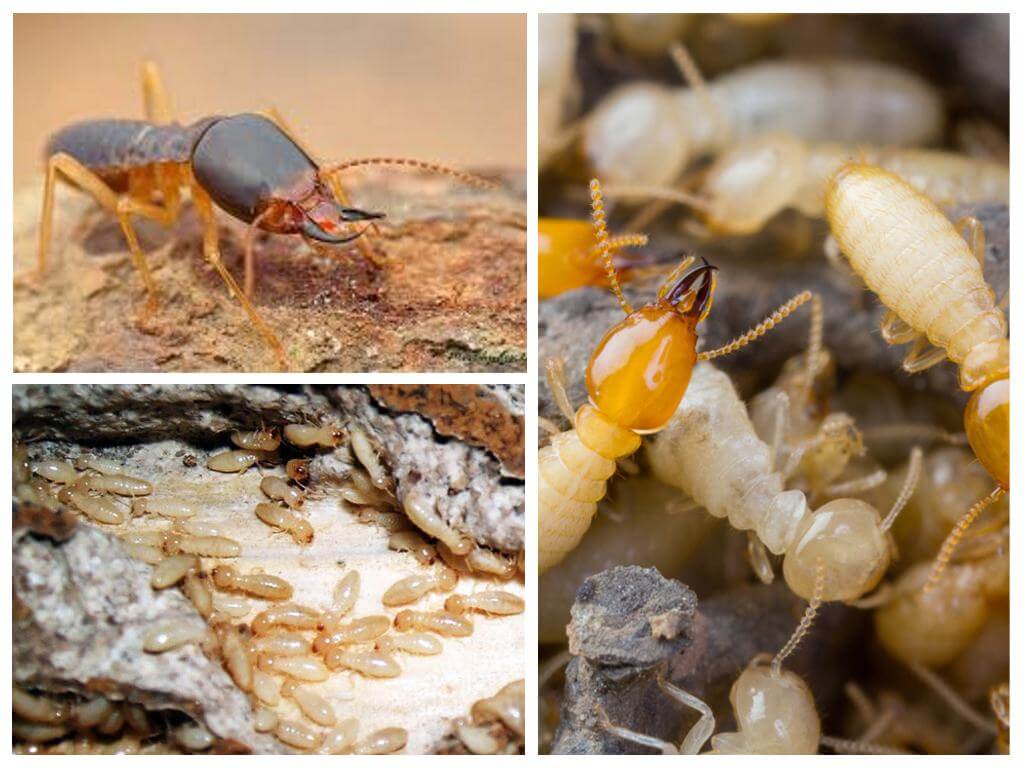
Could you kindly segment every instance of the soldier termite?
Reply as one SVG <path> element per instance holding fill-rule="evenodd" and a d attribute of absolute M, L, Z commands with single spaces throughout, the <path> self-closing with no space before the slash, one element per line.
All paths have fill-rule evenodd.
<path fill-rule="evenodd" d="M 826 193 L 826 213 L 830 228 L 851 266 L 889 310 L 882 324 L 882 337 L 891 344 L 915 342 L 903 365 L 908 372 L 919 372 L 947 358 L 958 365 L 961 389 L 972 393 L 964 414 L 965 431 L 976 456 L 997 483 L 996 489 L 969 509 L 953 529 L 936 558 L 934 570 L 925 588 L 933 588 L 966 529 L 986 507 L 1009 491 L 1009 347 L 1007 321 L 983 275 L 984 233 L 978 221 L 968 218 L 953 225 L 935 205 L 899 177 L 880 168 L 848 162 L 830 178 Z M 966 231 L 969 243 L 957 231 Z"/>
<path fill-rule="evenodd" d="M 436 508 L 436 500 L 414 490 L 406 495 L 403 504 L 403 508 L 409 520 L 419 529 L 447 545 L 452 552 L 459 555 L 467 554 L 473 546 L 472 540 L 464 536 L 446 523 Z"/>
<path fill-rule="evenodd" d="M 314 652 L 323 654 L 332 649 L 340 646 L 372 642 L 386 633 L 392 624 L 388 616 L 381 615 L 372 615 L 357 618 L 346 624 L 335 625 L 332 629 L 321 632 L 315 639 L 312 645 Z"/>
<path fill-rule="evenodd" d="M 277 656 L 262 653 L 258 656 L 257 667 L 266 673 L 285 676 L 306 682 L 321 682 L 328 679 L 330 673 L 319 658 L 311 655 L 301 656 L 297 655 Z"/>
<path fill-rule="evenodd" d="M 892 557 L 887 532 L 913 491 L 920 470 L 921 452 L 917 448 L 913 453 L 915 468 L 909 472 L 903 490 L 884 519 L 868 503 L 852 498 L 834 499 L 812 512 L 802 491 L 784 490 L 783 476 L 773 468 L 774 459 L 771 448 L 759 439 L 743 405 L 727 375 L 707 363 L 697 365 L 677 413 L 647 445 L 647 456 L 656 478 L 681 489 L 716 517 L 727 517 L 733 527 L 754 532 L 758 540 L 774 554 L 785 554 L 783 573 L 792 591 L 810 600 L 820 574 L 822 600 L 852 600 L 863 596 L 880 581 Z"/>
<path fill-rule="evenodd" d="M 424 540 L 422 536 L 414 531 L 408 530 L 396 532 L 390 535 L 388 541 L 389 549 L 408 552 L 414 556 L 419 563 L 426 565 L 433 564 L 437 556 L 435 548 Z"/>
<path fill-rule="evenodd" d="M 307 687 L 299 685 L 292 680 L 285 680 L 281 687 L 281 696 L 292 699 L 304 715 L 316 724 L 330 728 L 336 724 L 337 718 L 333 708 L 327 700 Z"/>
<path fill-rule="evenodd" d="M 287 424 L 284 429 L 284 438 L 290 443 L 298 447 L 314 447 L 335 448 L 341 445 L 347 437 L 346 431 L 340 426 L 333 424 L 318 426 L 307 424 Z"/>
<path fill-rule="evenodd" d="M 208 459 L 207 468 L 213 471 L 224 473 L 240 473 L 252 466 L 258 461 L 258 455 L 250 450 L 229 450 L 212 456 Z"/>
<path fill-rule="evenodd" d="M 493 615 L 512 615 L 522 613 L 525 609 L 525 604 L 522 598 L 509 592 L 494 590 L 488 590 L 464 595 L 460 594 L 450 596 L 446 601 L 444 606 L 447 611 L 457 614 L 472 611 Z"/>
<path fill-rule="evenodd" d="M 293 593 L 293 587 L 286 581 L 278 577 L 261 573 L 241 574 L 231 565 L 219 565 L 213 568 L 212 575 L 213 583 L 218 589 L 245 593 L 268 600 L 281 601 L 290 599 Z"/>
<path fill-rule="evenodd" d="M 695 259 L 685 258 L 663 284 L 655 300 L 636 311 L 624 298 L 606 250 L 604 255 L 612 288 L 627 317 L 607 332 L 589 358 L 586 381 L 590 401 L 573 414 L 557 363 L 549 364 L 549 382 L 556 401 L 574 429 L 555 435 L 539 455 L 539 567 L 541 573 L 560 562 L 578 543 L 589 526 L 616 466 L 616 460 L 631 455 L 640 447 L 640 435 L 659 431 L 669 422 L 686 392 L 694 363 L 731 353 L 760 337 L 813 297 L 806 290 L 785 304 L 761 324 L 719 349 L 698 353 L 696 326 L 710 313 L 715 287 L 715 268 L 706 263 L 688 272 Z M 600 185 L 595 178 L 591 184 L 595 228 L 599 242 L 608 242 Z"/>
<path fill-rule="evenodd" d="M 416 574 L 406 577 L 391 585 L 382 596 L 382 603 L 386 606 L 396 606 L 409 604 L 418 600 L 431 591 L 444 592 L 449 592 L 456 586 L 458 579 L 456 572 L 444 565 L 439 564 L 432 572 L 423 574 Z"/>
<path fill-rule="evenodd" d="M 182 502 L 172 499 L 139 498 L 132 501 L 132 512 L 134 516 L 141 516 L 149 514 L 153 514 L 172 519 L 186 519 L 192 517 L 196 514 L 195 508 Z"/>
<path fill-rule="evenodd" d="M 58 494 L 59 501 L 76 509 L 96 522 L 111 525 L 121 525 L 127 520 L 127 513 L 125 509 L 119 506 L 106 496 L 92 496 L 87 492 L 74 487 L 65 487 Z"/>
<path fill-rule="evenodd" d="M 935 90 L 916 76 L 897 68 L 872 63 L 835 60 L 815 63 L 791 61 L 766 62 L 740 69 L 705 85 L 686 53 L 677 47 L 675 58 L 695 87 L 674 89 L 651 83 L 628 84 L 617 89 L 605 97 L 584 121 L 583 150 L 594 173 L 612 184 L 671 185 L 698 156 L 719 153 L 733 143 L 762 133 L 781 131 L 803 139 L 907 146 L 925 144 L 938 138 L 944 123 L 941 101 Z"/>
<path fill-rule="evenodd" d="M 436 655 L 442 652 L 443 646 L 440 640 L 430 634 L 421 632 L 409 632 L 397 634 L 387 634 L 379 638 L 375 645 L 375 649 L 386 654 L 401 652 L 417 655 Z"/>
<path fill-rule="evenodd" d="M 396 630 L 400 632 L 411 631 L 423 631 L 451 637 L 466 637 L 472 635 L 473 625 L 468 617 L 444 611 L 433 612 L 415 611 L 406 609 L 401 611 L 395 616 L 394 623 Z"/>
<path fill-rule="evenodd" d="M 335 585 L 332 595 L 332 607 L 322 615 L 321 622 L 319 627 L 322 631 L 331 632 L 337 627 L 342 619 L 354 607 L 359 595 L 361 579 L 358 571 L 351 570 Z"/>
<path fill-rule="evenodd" d="M 401 668 L 391 656 L 385 653 L 377 651 L 370 651 L 352 650 L 344 646 L 332 648 L 325 653 L 324 662 L 331 670 L 347 669 L 367 677 L 378 678 L 393 678 L 401 674 Z"/>
<path fill-rule="evenodd" d="M 389 727 L 374 732 L 358 743 L 353 750 L 353 754 L 364 755 L 392 754 L 404 748 L 408 739 L 408 734 L 405 729 L 394 727 Z"/>
<path fill-rule="evenodd" d="M 314 529 L 307 519 L 297 514 L 289 508 L 276 503 L 260 503 L 255 506 L 255 514 L 261 521 L 282 532 L 288 533 L 297 544 L 304 545 L 310 544 L 314 538 Z"/>
<path fill-rule="evenodd" d="M 301 490 L 288 484 L 288 482 L 278 477 L 270 476 L 265 476 L 261 482 L 260 487 L 262 492 L 270 499 L 283 502 L 292 508 L 297 509 L 303 506 L 305 498 Z"/>
<path fill-rule="evenodd" d="M 293 630 L 307 630 L 316 629 L 321 621 L 321 613 L 314 609 L 293 603 L 283 603 L 268 608 L 256 615 L 251 624 L 252 632 L 257 635 L 265 635 L 275 628 L 283 627 Z"/>

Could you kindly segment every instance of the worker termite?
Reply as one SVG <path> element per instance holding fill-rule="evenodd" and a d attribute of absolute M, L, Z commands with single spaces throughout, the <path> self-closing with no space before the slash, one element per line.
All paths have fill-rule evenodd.
<path fill-rule="evenodd" d="M 257 665 L 258 669 L 270 674 L 286 676 L 305 682 L 321 682 L 328 679 L 330 673 L 319 658 L 311 655 L 301 656 L 297 655 L 277 656 L 262 653 L 258 656 Z"/>
<path fill-rule="evenodd" d="M 253 670 L 252 693 L 259 702 L 269 707 L 275 707 L 281 702 L 281 687 L 277 680 L 270 674 L 258 668 Z"/>
<path fill-rule="evenodd" d="M 294 590 L 288 582 L 278 577 L 262 573 L 241 574 L 231 565 L 217 565 L 212 572 L 213 583 L 218 589 L 245 593 L 268 600 L 277 601 L 283 601 L 291 598 Z"/>
<path fill-rule="evenodd" d="M 77 482 L 81 487 L 92 491 L 132 497 L 150 495 L 153 491 L 152 484 L 144 480 L 120 474 L 109 475 L 87 472 L 81 476 Z"/>
<path fill-rule="evenodd" d="M 505 685 L 493 696 L 475 701 L 470 710 L 473 721 L 478 724 L 498 719 L 521 738 L 525 733 L 525 681 L 521 679 Z"/>
<path fill-rule="evenodd" d="M 322 631 L 331 631 L 335 629 L 344 617 L 354 607 L 359 595 L 361 583 L 361 579 L 358 571 L 351 570 L 335 585 L 332 595 L 332 607 L 323 613 L 318 629 Z"/>
<path fill-rule="evenodd" d="M 210 749 L 216 741 L 216 737 L 204 726 L 194 721 L 190 721 L 171 730 L 171 736 L 178 745 L 187 752 L 203 752 Z"/>
<path fill-rule="evenodd" d="M 192 517 L 196 514 L 196 508 L 174 499 L 137 498 L 132 501 L 132 512 L 134 516 L 143 516 L 149 514 L 154 514 L 173 519 L 186 519 Z"/>
<path fill-rule="evenodd" d="M 284 429 L 284 438 L 290 443 L 298 447 L 314 447 L 335 448 L 341 445 L 347 437 L 346 431 L 340 426 L 333 424 L 327 424 L 320 426 L 309 424 L 287 424 Z"/>
<path fill-rule="evenodd" d="M 347 669 L 368 677 L 379 678 L 393 678 L 401 674 L 401 668 L 391 656 L 379 651 L 369 651 L 351 650 L 344 646 L 332 648 L 325 653 L 324 662 L 331 670 Z"/>
<path fill-rule="evenodd" d="M 241 553 L 241 545 L 235 540 L 227 537 L 214 535 L 195 535 L 171 533 L 165 537 L 164 548 L 170 554 L 194 554 L 202 557 L 231 558 L 238 557 Z"/>
<path fill-rule="evenodd" d="M 384 216 L 351 207 L 338 175 L 355 166 L 382 165 L 414 168 L 444 174 L 476 186 L 493 186 L 479 178 L 432 163 L 398 158 L 373 158 L 321 165 L 302 148 L 274 113 L 206 117 L 186 126 L 175 122 L 156 66 L 149 62 L 142 67 L 146 120 L 90 120 L 69 125 L 50 137 L 46 148 L 47 170 L 39 235 L 38 276 L 45 272 L 52 231 L 55 185 L 62 180 L 89 193 L 109 212 L 116 215 L 147 293 L 146 315 L 157 309 L 157 289 L 131 220 L 137 215 L 169 227 L 180 215 L 182 187 L 188 188 L 202 226 L 204 254 L 273 352 L 280 368 L 287 369 L 287 356 L 275 332 L 263 320 L 250 300 L 255 284 L 253 246 L 254 230 L 300 236 L 310 244 L 340 245 L 358 239 L 364 230 L 351 230 L 355 222 L 368 222 Z M 246 243 L 244 292 L 221 260 L 215 208 L 249 224 Z M 374 262 L 372 249 L 360 242 L 364 256 Z"/>
<path fill-rule="evenodd" d="M 889 344 L 916 342 L 904 362 L 904 369 L 914 374 L 948 358 L 959 366 L 960 388 L 972 393 L 964 414 L 965 431 L 975 455 L 997 483 L 996 489 L 969 509 L 953 529 L 936 558 L 935 567 L 926 588 L 932 588 L 960 539 L 979 513 L 1009 490 L 1009 347 L 1007 321 L 983 275 L 984 233 L 976 219 L 965 219 L 953 225 L 934 204 L 897 176 L 882 169 L 850 162 L 839 169 L 829 181 L 826 193 L 826 213 L 830 228 L 850 265 L 889 310 L 882 324 L 882 336 Z M 961 237 L 958 229 L 965 230 L 970 242 Z"/>
<path fill-rule="evenodd" d="M 237 448 L 250 451 L 263 452 L 274 452 L 280 447 L 281 439 L 281 430 L 277 427 L 271 427 L 266 429 L 261 429 L 245 432 L 238 430 L 232 432 L 230 436 L 231 441 Z"/>
<path fill-rule="evenodd" d="M 121 525 L 127 520 L 127 511 L 113 502 L 110 498 L 102 496 L 92 496 L 87 492 L 74 487 L 65 487 L 58 494 L 59 501 L 76 509 L 96 522 L 111 525 Z"/>
<path fill-rule="evenodd" d="M 386 606 L 396 606 L 409 604 L 418 600 L 431 591 L 444 592 L 449 592 L 454 589 L 458 581 L 457 573 L 441 563 L 430 572 L 423 574 L 416 574 L 404 578 L 391 585 L 382 596 L 382 603 Z"/>
<path fill-rule="evenodd" d="M 211 620 L 215 611 L 214 596 L 209 583 L 209 576 L 195 568 L 187 572 L 182 585 L 182 591 L 193 604 L 197 611 L 204 619 Z"/>
<path fill-rule="evenodd" d="M 243 472 L 256 463 L 259 458 L 257 454 L 249 450 L 229 450 L 211 456 L 207 463 L 207 468 L 213 471 L 225 473 L 238 473 Z"/>
<path fill-rule="evenodd" d="M 460 555 L 467 554 L 473 546 L 473 542 L 448 524 L 437 510 L 436 500 L 414 490 L 408 493 L 403 502 L 403 508 L 409 520 L 420 530 L 444 543 L 454 553 Z"/>
<path fill-rule="evenodd" d="M 225 622 L 214 625 L 214 630 L 218 640 L 225 668 L 237 686 L 243 691 L 251 691 L 253 678 L 253 663 L 245 641 L 242 636 L 240 628 Z"/>
<path fill-rule="evenodd" d="M 322 726 L 331 727 L 336 724 L 337 718 L 333 708 L 327 700 L 307 687 L 298 685 L 294 680 L 286 680 L 281 687 L 281 696 L 292 699 L 301 712 L 311 721 Z"/>
<path fill-rule="evenodd" d="M 29 465 L 29 469 L 32 474 L 38 475 L 54 483 L 67 485 L 75 482 L 78 478 L 78 474 L 70 462 L 58 460 L 46 460 L 33 463 Z"/>
<path fill-rule="evenodd" d="M 569 290 L 589 285 L 603 285 L 606 279 L 606 273 L 601 254 L 601 244 L 595 240 L 593 227 L 589 221 L 583 220 L 540 217 L 538 221 L 538 294 L 541 299 L 551 298 Z M 619 256 L 618 251 L 628 247 L 641 247 L 647 243 L 647 235 L 630 233 L 610 237 L 607 245 L 620 272 L 620 279 L 626 280 L 629 276 L 630 261 Z"/>
<path fill-rule="evenodd" d="M 325 735 L 321 749 L 321 754 L 335 755 L 348 753 L 356 741 L 358 735 L 359 721 L 355 718 L 351 717 L 343 720 L 332 730 Z"/>
<path fill-rule="evenodd" d="M 659 431 L 669 422 L 686 392 L 694 362 L 726 355 L 759 338 L 812 297 L 806 290 L 785 304 L 761 324 L 719 349 L 697 353 L 697 325 L 710 313 L 715 287 L 715 268 L 705 263 L 688 272 L 695 259 L 685 258 L 662 285 L 655 300 L 636 311 L 624 298 L 605 250 L 604 254 L 612 289 L 627 317 L 607 332 L 593 352 L 588 363 L 586 381 L 590 401 L 573 414 L 557 364 L 549 366 L 549 382 L 557 404 L 575 429 L 555 435 L 539 455 L 539 568 L 542 573 L 559 562 L 580 542 L 596 511 L 596 504 L 605 494 L 607 481 L 615 471 L 617 459 L 633 454 L 640 447 L 640 435 Z M 607 243 L 600 183 L 594 179 L 590 187 L 598 242 Z"/>
<path fill-rule="evenodd" d="M 405 747 L 408 739 L 408 734 L 406 730 L 398 727 L 387 727 L 374 732 L 353 747 L 353 754 L 362 755 L 373 755 L 392 754 L 399 751 Z"/>
<path fill-rule="evenodd" d="M 174 585 L 183 579 L 189 571 L 199 568 L 199 559 L 193 555 L 174 555 L 166 558 L 154 567 L 151 577 L 151 586 L 155 589 L 164 589 Z"/>
<path fill-rule="evenodd" d="M 648 444 L 646 452 L 656 478 L 683 491 L 715 517 L 726 517 L 735 529 L 755 532 L 757 539 L 774 554 L 785 554 L 782 571 L 792 591 L 810 600 L 820 574 L 820 597 L 826 601 L 857 599 L 872 589 L 882 579 L 891 557 L 887 532 L 912 492 L 920 472 L 921 450 L 913 451 L 915 468 L 909 473 L 903 489 L 884 519 L 870 504 L 853 498 L 834 499 L 812 512 L 802 491 L 784 489 L 783 476 L 774 469 L 772 449 L 759 439 L 728 376 L 707 363 L 695 366 L 689 387 L 674 416 Z"/>
<path fill-rule="evenodd" d="M 496 590 L 488 590 L 465 595 L 461 594 L 453 595 L 446 600 L 444 606 L 447 611 L 457 614 L 472 611 L 493 615 L 512 615 L 522 613 L 525 609 L 525 604 L 522 598 L 509 592 Z"/>
<path fill-rule="evenodd" d="M 473 630 L 473 624 L 467 617 L 446 611 L 433 612 L 415 611 L 407 609 L 401 611 L 395 616 L 394 623 L 395 629 L 400 632 L 411 631 L 423 631 L 451 637 L 466 637 L 471 635 Z"/>
<path fill-rule="evenodd" d="M 1006 164 L 943 151 L 833 143 L 807 142 L 789 134 L 770 134 L 751 139 L 727 151 L 704 174 L 700 193 L 693 195 L 675 190 L 646 189 L 651 196 L 680 202 L 695 208 L 713 233 L 741 235 L 759 232 L 768 220 L 786 208 L 795 208 L 808 217 L 821 218 L 825 217 L 825 191 L 828 180 L 844 163 L 854 159 L 889 170 L 904 179 L 919 192 L 945 208 L 959 204 L 994 202 L 1007 203 L 1009 198 L 1009 171 Z M 629 188 L 619 188 L 617 194 L 629 195 Z"/>
<path fill-rule="evenodd" d="M 469 551 L 465 556 L 465 561 L 471 572 L 493 576 L 502 580 L 512 579 L 517 574 L 517 566 L 516 559 L 511 556 L 495 552 L 487 548 L 478 546 Z"/>
<path fill-rule="evenodd" d="M 256 615 L 251 624 L 252 631 L 256 635 L 265 635 L 275 628 L 284 627 L 294 630 L 309 630 L 317 628 L 321 620 L 320 612 L 311 608 L 293 603 L 282 603 L 270 607 Z"/>
<path fill-rule="evenodd" d="M 319 747 L 323 738 L 321 734 L 299 723 L 291 721 L 280 720 L 273 732 L 277 739 L 288 746 L 305 751 L 310 751 Z"/>
<path fill-rule="evenodd" d="M 101 474 L 108 475 L 117 475 L 124 474 L 123 467 L 115 462 L 100 457 L 93 454 L 86 453 L 78 456 L 74 462 L 74 467 L 79 471 L 92 470 Z"/>
<path fill-rule="evenodd" d="M 291 631 L 279 631 L 268 634 L 261 634 L 254 629 L 255 636 L 252 641 L 253 650 L 257 653 L 263 653 L 273 656 L 287 656 L 308 655 L 312 649 L 311 643 L 301 632 Z"/>
<path fill-rule="evenodd" d="M 252 608 L 251 604 L 245 599 L 239 596 L 224 594 L 217 594 L 212 600 L 214 609 L 218 612 L 231 618 L 243 618 L 251 612 Z"/>
<path fill-rule="evenodd" d="M 145 634 L 143 648 L 148 653 L 161 653 L 172 650 L 187 644 L 205 644 L 209 643 L 210 629 L 202 624 L 191 624 L 178 619 L 173 619 L 155 625 Z"/>
<path fill-rule="evenodd" d="M 261 490 L 267 497 L 276 501 L 282 501 L 290 507 L 297 509 L 303 505 L 305 498 L 301 490 L 290 485 L 286 481 L 281 478 L 273 476 L 267 476 L 262 479 L 260 486 Z"/>
<path fill-rule="evenodd" d="M 385 615 L 371 615 L 357 618 L 346 624 L 339 624 L 328 630 L 323 630 L 314 640 L 312 646 L 314 652 L 321 654 L 340 646 L 372 642 L 386 633 L 391 625 L 391 620 Z"/>
<path fill-rule="evenodd" d="M 277 728 L 280 721 L 279 716 L 271 709 L 264 707 L 259 707 L 255 709 L 254 720 L 254 729 L 260 733 L 267 733 L 273 731 Z"/>
<path fill-rule="evenodd" d="M 420 564 L 431 565 L 436 559 L 437 553 L 434 547 L 426 542 L 421 535 L 413 531 L 400 531 L 390 535 L 388 541 L 388 548 L 400 552 L 409 552 Z"/>
<path fill-rule="evenodd" d="M 440 640 L 430 634 L 422 632 L 410 632 L 391 635 L 387 634 L 379 638 L 375 644 L 375 650 L 388 654 L 402 652 L 417 655 L 436 655 L 442 652 L 443 646 Z"/>
<path fill-rule="evenodd" d="M 18 686 L 12 686 L 12 710 L 14 714 L 23 719 L 34 723 L 54 725 L 63 723 L 71 718 L 71 711 L 66 707 L 48 696 L 32 694 Z"/>
<path fill-rule="evenodd" d="M 287 507 L 274 503 L 260 503 L 255 506 L 255 514 L 264 523 L 290 535 L 297 544 L 304 545 L 310 544 L 314 538 L 314 529 L 307 519 L 297 514 Z"/>
<path fill-rule="evenodd" d="M 381 458 L 382 451 L 365 429 L 357 425 L 351 425 L 349 438 L 352 452 L 360 463 L 365 469 L 375 487 L 384 490 L 389 490 L 394 486 L 390 475 Z"/>

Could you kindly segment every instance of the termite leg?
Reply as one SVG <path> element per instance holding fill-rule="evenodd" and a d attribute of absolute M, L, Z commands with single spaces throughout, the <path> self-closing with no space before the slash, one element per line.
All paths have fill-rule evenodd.
<path fill-rule="evenodd" d="M 882 337 L 889 345 L 897 345 L 911 342 L 919 338 L 921 334 L 900 318 L 895 312 L 888 310 L 883 316 L 880 327 Z"/>
<path fill-rule="evenodd" d="M 142 85 L 144 105 L 144 112 L 147 120 L 156 123 L 166 124 L 173 121 L 173 114 L 170 106 L 170 102 L 158 68 L 154 61 L 146 61 L 142 67 Z"/>
<path fill-rule="evenodd" d="M 684 739 L 679 750 L 682 754 L 699 754 L 700 750 L 713 733 L 715 725 L 714 715 L 707 703 L 675 685 L 669 682 L 659 673 L 657 677 L 657 682 L 664 692 L 677 702 L 693 709 L 700 713 L 700 719 L 691 728 Z"/>
<path fill-rule="evenodd" d="M 286 371 L 288 367 L 287 359 L 282 345 L 277 336 L 262 319 L 222 262 L 219 251 L 217 226 L 212 201 L 204 190 L 193 180 L 192 187 L 192 198 L 204 228 L 203 243 L 205 257 L 215 267 L 228 289 L 229 293 L 237 298 L 253 324 L 271 348 L 281 369 Z"/>
<path fill-rule="evenodd" d="M 319 166 L 320 162 L 293 130 L 276 108 L 269 107 L 261 113 L 271 120 Z M 371 222 L 368 227 L 368 232 L 355 242 L 362 256 L 372 264 L 376 266 L 382 266 L 382 262 L 378 257 L 370 239 L 370 234 L 379 236 L 380 232 L 376 223 Z M 327 174 L 325 179 L 338 203 L 345 207 L 353 207 L 351 201 L 336 174 Z"/>
<path fill-rule="evenodd" d="M 554 400 L 560 411 L 570 424 L 574 423 L 575 416 L 567 391 L 564 363 L 564 358 L 556 357 L 547 361 L 545 365 L 548 386 Z"/>
<path fill-rule="evenodd" d="M 615 736 L 642 746 L 653 748 L 666 755 L 675 755 L 679 752 L 674 745 L 659 738 L 643 734 L 611 723 L 605 710 L 601 704 L 597 704 L 597 713 L 601 724 L 604 729 Z"/>
<path fill-rule="evenodd" d="M 946 359 L 947 355 L 944 349 L 932 346 L 926 337 L 921 335 L 903 360 L 903 369 L 909 373 L 917 373 L 932 367 Z"/>
<path fill-rule="evenodd" d="M 669 47 L 669 52 L 674 64 L 688 84 L 698 96 L 716 124 L 716 132 L 720 137 L 721 146 L 727 146 L 732 143 L 732 125 L 713 98 L 702 73 L 689 51 L 682 43 L 675 41 Z"/>
<path fill-rule="evenodd" d="M 985 263 L 986 238 L 984 228 L 980 221 L 973 216 L 965 216 L 960 218 L 954 223 L 954 227 L 967 243 L 983 270 Z"/>

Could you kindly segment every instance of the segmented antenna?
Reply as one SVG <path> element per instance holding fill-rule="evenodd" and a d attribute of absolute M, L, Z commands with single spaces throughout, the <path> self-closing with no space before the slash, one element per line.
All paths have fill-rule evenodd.
<path fill-rule="evenodd" d="M 595 178 L 590 181 L 590 193 L 592 208 L 592 215 L 595 234 L 596 248 L 604 264 L 610 286 L 621 307 L 626 314 L 631 314 L 634 310 L 623 294 L 616 270 L 612 260 L 610 240 L 606 226 L 606 219 L 600 182 Z"/>
<path fill-rule="evenodd" d="M 319 168 L 319 175 L 323 177 L 342 172 L 352 168 L 376 165 L 399 166 L 421 170 L 452 177 L 472 186 L 487 189 L 493 189 L 498 186 L 493 182 L 473 174 L 436 163 L 406 158 L 377 157 L 344 161 L 324 165 Z"/>
<path fill-rule="evenodd" d="M 766 334 L 798 308 L 812 299 L 813 295 L 811 291 L 803 291 L 778 308 L 775 312 L 757 326 L 725 345 L 716 349 L 699 353 L 697 359 L 701 361 L 710 360 L 730 354 Z"/>
<path fill-rule="evenodd" d="M 966 531 L 986 508 L 1000 499 L 1006 493 L 1003 488 L 997 487 L 991 493 L 974 504 L 970 509 L 956 524 L 943 543 L 938 554 L 928 579 L 923 588 L 924 593 L 930 592 L 937 584 L 942 574 L 952 558 L 952 554 L 963 537 Z"/>
<path fill-rule="evenodd" d="M 893 504 L 889 512 L 882 522 L 881 531 L 888 531 L 915 491 L 922 469 L 923 453 L 920 447 L 915 446 L 912 450 L 909 459 L 907 475 L 899 495 Z"/>
<path fill-rule="evenodd" d="M 814 588 L 811 599 L 797 628 L 783 647 L 771 661 L 771 674 L 775 677 L 780 676 L 783 661 L 791 655 L 807 634 L 821 605 L 824 586 L 824 568 L 822 560 L 818 558 L 816 562 Z"/>

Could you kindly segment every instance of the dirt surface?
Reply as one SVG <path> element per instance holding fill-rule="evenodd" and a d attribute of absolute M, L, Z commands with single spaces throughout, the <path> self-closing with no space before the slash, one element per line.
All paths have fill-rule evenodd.
<path fill-rule="evenodd" d="M 523 176 L 506 173 L 495 191 L 472 190 L 437 178 L 388 172 L 353 175 L 349 190 L 356 206 L 388 213 L 372 241 L 384 265 L 375 269 L 354 248 L 315 251 L 297 237 L 258 235 L 256 245 L 257 281 L 253 303 L 283 343 L 292 371 L 518 371 L 526 369 L 526 237 Z M 117 223 L 85 195 L 61 187 L 57 194 L 54 236 L 48 269 L 41 279 L 15 282 L 14 369 L 19 371 L 256 371 L 276 369 L 273 355 L 202 255 L 200 226 L 189 204 L 170 231 L 142 221 L 136 227 L 160 292 L 160 308 L 149 318 L 142 317 L 146 297 Z M 16 191 L 14 221 L 15 274 L 35 269 L 42 179 Z M 220 212 L 221 251 L 226 265 L 241 283 L 245 226 Z"/>

